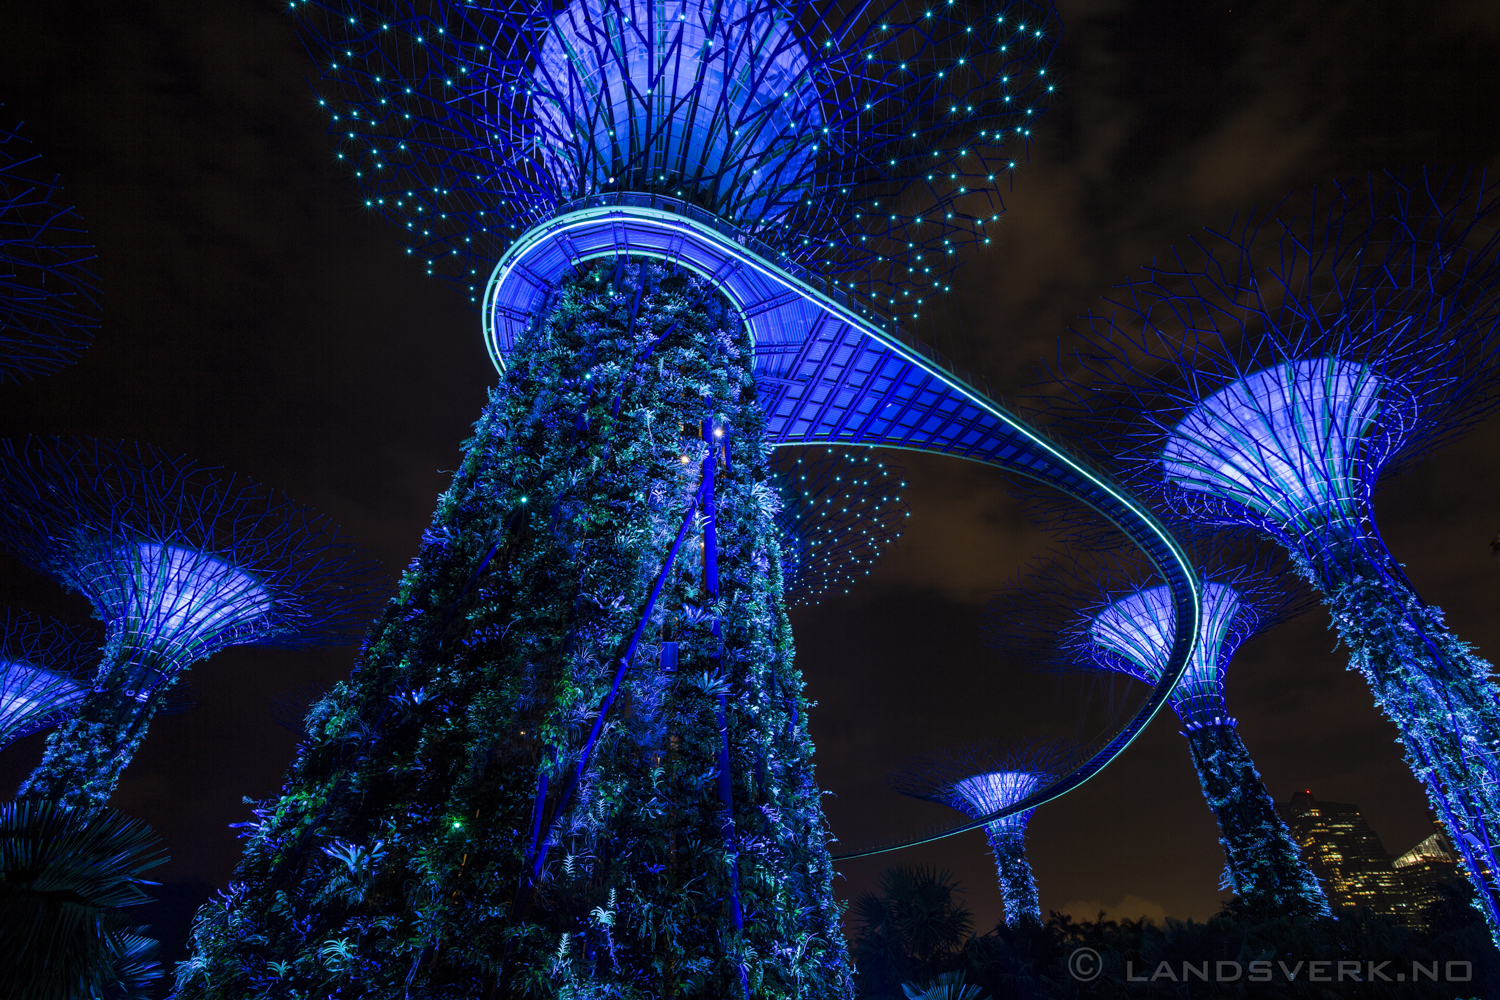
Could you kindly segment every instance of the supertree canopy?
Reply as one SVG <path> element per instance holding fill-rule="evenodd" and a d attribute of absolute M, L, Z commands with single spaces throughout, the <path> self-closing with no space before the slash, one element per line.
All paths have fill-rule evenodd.
<path fill-rule="evenodd" d="M 20 612 L 8 611 L 0 621 L 0 749 L 21 737 L 58 723 L 77 707 L 83 696 L 85 667 L 95 656 L 98 648 L 76 629 Z"/>
<path fill-rule="evenodd" d="M 75 361 L 97 328 L 98 280 L 85 266 L 95 257 L 76 211 L 61 201 L 60 179 L 39 169 L 39 157 L 18 130 L 0 121 L 0 381 L 17 381 L 51 373 Z"/>
<path fill-rule="evenodd" d="M 915 758 L 889 775 L 888 784 L 899 793 L 949 806 L 974 819 L 997 813 L 1034 795 L 1055 778 L 1067 755 L 1059 745 L 1037 741 L 988 741 L 958 746 Z M 1013 927 L 1025 921 L 1041 923 L 1041 911 L 1034 877 L 1025 853 L 1024 834 L 1035 809 L 1029 809 L 986 822 L 985 831 L 997 865 L 998 878 L 1004 900 L 1006 924 Z"/>
<path fill-rule="evenodd" d="M 1133 480 L 1200 523 L 1247 525 L 1283 543 L 1298 569 L 1323 595 L 1355 668 L 1366 677 L 1382 710 L 1396 723 L 1409 760 L 1462 854 L 1494 933 L 1500 936 L 1500 874 L 1494 853 L 1500 825 L 1500 714 L 1488 664 L 1448 631 L 1440 610 L 1423 602 L 1379 535 L 1371 499 L 1383 476 L 1406 469 L 1457 436 L 1500 401 L 1500 237 L 1496 233 L 1496 190 L 1481 173 L 1415 171 L 1339 185 L 1317 195 L 1303 208 L 1250 216 L 1221 232 L 1208 232 L 1111 298 L 1113 312 L 1090 317 L 1077 369 L 1052 387 L 1052 412 L 1122 458 Z"/>
<path fill-rule="evenodd" d="M 1164 568 L 1180 611 L 1173 669 L 1184 663 L 1198 618 L 1195 583 L 1172 539 L 1146 510 L 900 337 L 888 313 L 914 314 L 995 214 L 1003 144 L 1021 150 L 1048 84 L 1043 61 L 1058 33 L 1050 6 L 1025 2 L 959 10 L 691 0 L 583 0 L 571 5 L 349 1 L 293 4 L 323 79 L 321 99 L 369 206 L 397 223 L 412 255 L 480 301 L 485 338 L 502 377 L 391 608 L 370 635 L 357 670 L 310 711 L 307 736 L 279 797 L 262 805 L 232 892 L 203 911 L 178 985 L 185 999 L 276 989 L 331 997 L 414 991 L 430 997 L 519 996 L 847 997 L 851 991 L 802 690 L 786 617 L 770 450 L 781 445 L 901 446 L 1022 469 L 1107 511 Z M 1138 724 L 1092 764 L 1096 770 L 1128 743 Z"/>
<path fill-rule="evenodd" d="M 909 510 L 901 498 L 904 471 L 866 450 L 826 449 L 784 449 L 772 459 L 773 481 L 780 487 L 782 506 L 777 515 L 784 591 L 788 604 L 814 603 L 831 593 L 846 592 L 857 579 L 867 574 L 900 535 Z"/>
<path fill-rule="evenodd" d="M 0 496 L 6 505 L 0 538 L 23 562 L 87 597 L 107 629 L 103 658 L 73 717 L 50 737 L 42 762 L 23 786 L 22 794 L 92 809 L 103 807 L 155 714 L 169 704 L 169 692 L 183 670 L 228 646 L 250 644 L 288 647 L 343 643 L 368 621 L 384 594 L 374 559 L 344 542 L 330 523 L 277 492 L 243 480 L 220 477 L 207 468 L 148 447 L 83 439 L 52 438 L 0 442 Z"/>
<path fill-rule="evenodd" d="M 320 92 L 343 160 L 353 167 L 370 206 L 401 226 L 409 251 L 478 300 L 486 273 L 529 230 L 579 199 L 605 194 L 659 194 L 705 209 L 774 254 L 796 260 L 893 315 L 909 315 L 946 286 L 960 247 L 988 241 L 1006 185 L 1055 86 L 1046 65 L 1061 30 L 1055 12 L 1046 0 L 1013 0 L 980 5 L 760 0 L 583 0 L 557 9 L 553 4 L 446 3 L 441 0 L 323 3 L 293 3 L 327 85 Z"/>
<path fill-rule="evenodd" d="M 1224 681 L 1229 664 L 1245 641 L 1309 609 L 1312 595 L 1291 574 L 1285 557 L 1243 531 L 1223 531 L 1210 535 L 1192 536 L 1188 546 L 1202 579 L 1203 624 L 1189 664 L 1168 700 L 1183 727 L 1204 796 L 1219 826 L 1226 865 L 1223 886 L 1234 892 L 1243 911 L 1275 916 L 1327 916 L 1329 904 L 1263 784 L 1224 700 Z M 1087 561 L 1053 562 L 992 602 L 988 610 L 986 632 L 992 645 L 1041 665 L 1120 672 L 1155 686 L 1162 676 L 1174 623 L 1167 592 L 1139 562 L 1118 553 L 1098 553 Z"/>

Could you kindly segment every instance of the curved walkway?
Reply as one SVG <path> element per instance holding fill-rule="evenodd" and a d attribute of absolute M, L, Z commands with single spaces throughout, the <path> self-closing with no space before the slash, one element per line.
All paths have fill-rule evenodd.
<path fill-rule="evenodd" d="M 775 445 L 879 446 L 937 453 L 998 466 L 1041 482 L 1089 505 L 1120 528 L 1148 557 L 1171 588 L 1178 625 L 1168 669 L 1138 713 L 1072 773 L 1003 810 L 918 839 L 835 855 L 836 861 L 931 842 L 1037 806 L 1076 788 L 1119 755 L 1158 711 L 1185 668 L 1198 631 L 1201 610 L 1197 581 L 1185 554 L 1145 506 L 960 378 L 887 320 L 789 262 L 776 260 L 771 250 L 710 215 L 678 201 L 658 197 L 609 195 L 574 203 L 522 236 L 497 264 L 486 290 L 483 311 L 487 346 L 497 367 L 531 318 L 540 314 L 555 283 L 589 260 L 625 254 L 674 262 L 713 280 L 744 314 L 755 344 L 757 385 L 768 416 L 768 436 Z"/>

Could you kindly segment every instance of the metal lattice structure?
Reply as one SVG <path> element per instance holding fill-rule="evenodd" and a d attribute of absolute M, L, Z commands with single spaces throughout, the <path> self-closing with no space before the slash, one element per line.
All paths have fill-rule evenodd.
<path fill-rule="evenodd" d="M 1072 371 L 1047 388 L 1053 416 L 1121 458 L 1128 478 L 1199 523 L 1245 525 L 1278 540 L 1322 596 L 1381 709 L 1398 725 L 1408 758 L 1460 851 L 1497 937 L 1500 932 L 1500 711 L 1489 665 L 1449 632 L 1440 611 L 1423 602 L 1380 536 L 1371 499 L 1384 476 L 1405 470 L 1464 432 L 1500 402 L 1500 192 L 1481 171 L 1382 174 L 1319 191 L 1309 202 L 1239 219 L 1223 231 L 1208 231 L 1112 295 L 1113 310 L 1089 317 Z"/>
<path fill-rule="evenodd" d="M 19 128 L 0 124 L 0 381 L 19 381 L 49 374 L 75 361 L 98 327 L 99 282 L 88 266 L 95 256 L 76 210 L 63 202 L 60 179 L 41 170 L 40 158 Z"/>
<path fill-rule="evenodd" d="M 961 246 L 983 243 L 999 207 L 995 193 L 1053 86 L 1044 63 L 1059 30 L 1050 4 L 998 3 L 989 7 L 746 3 L 686 0 L 664 6 L 625 0 L 582 0 L 576 9 L 447 2 L 367 3 L 348 1 L 293 4 L 321 77 L 319 93 L 344 160 L 366 190 L 367 206 L 394 221 L 412 254 L 479 301 L 487 345 L 498 369 L 556 305 L 560 292 L 598 261 L 656 260 L 710 282 L 743 318 L 754 345 L 753 367 L 769 443 L 884 446 L 936 452 L 994 464 L 1079 498 L 1123 529 L 1170 581 L 1182 633 L 1174 639 L 1173 673 L 1185 662 L 1199 615 L 1195 583 L 1175 542 L 1145 507 L 995 403 L 898 326 L 943 286 Z M 1170 682 L 1076 771 L 1038 795 L 1061 795 L 1118 755 L 1160 706 Z"/>
<path fill-rule="evenodd" d="M 1245 641 L 1310 609 L 1312 593 L 1292 575 L 1289 560 L 1265 541 L 1242 531 L 1222 531 L 1212 534 L 1188 534 L 1188 547 L 1200 575 L 1204 606 L 1203 624 L 1190 662 L 1168 700 L 1181 722 L 1202 790 L 1219 827 L 1226 865 L 1222 886 L 1236 893 L 1241 909 L 1268 916 L 1320 916 L 1330 912 L 1327 899 L 1274 806 L 1224 700 L 1224 681 L 1231 661 Z M 986 638 L 997 648 L 1051 668 L 1118 672 L 1155 686 L 1161 679 L 1174 626 L 1168 588 L 1153 578 L 1146 567 L 1123 552 L 1103 550 L 1086 560 L 1054 561 L 993 601 L 987 612 Z M 1066 511 L 1057 518 L 1077 529 L 1086 527 Z"/>
<path fill-rule="evenodd" d="M 782 495 L 782 507 L 777 516 L 781 542 L 784 593 L 789 604 L 815 603 L 830 593 L 848 593 L 850 585 L 868 573 L 900 536 L 910 511 L 901 497 L 904 471 L 867 450 L 825 449 L 782 450 L 772 459 L 772 467 Z"/>
<path fill-rule="evenodd" d="M 556 10 L 550 5 L 439 2 L 304 3 L 292 4 L 325 82 L 319 91 L 344 161 L 352 165 L 370 206 L 404 229 L 409 251 L 478 300 L 489 268 L 526 232 L 581 198 L 629 191 L 686 200 L 891 313 L 906 315 L 944 289 L 962 246 L 985 242 L 1002 207 L 1000 195 L 1055 87 L 1046 65 L 1061 29 L 1050 3 L 1023 0 L 983 6 L 811 2 L 587 0 Z"/>
<path fill-rule="evenodd" d="M 1055 558 L 1018 581 L 1015 587 L 997 595 L 988 605 L 984 629 L 987 642 L 998 650 L 1023 654 L 1028 662 L 1060 670 L 1093 669 L 1122 673 L 1155 687 L 1169 664 L 1170 642 L 1176 628 L 1169 589 L 1141 560 L 1122 550 L 1105 551 L 1074 559 Z M 1226 671 L 1241 646 L 1254 637 L 1307 611 L 1313 605 L 1312 593 L 1293 575 L 1289 559 L 1245 531 L 1222 531 L 1210 534 L 1182 533 L 1201 582 L 1204 612 L 1197 646 L 1167 702 L 1188 730 L 1235 723 L 1223 700 Z"/>
<path fill-rule="evenodd" d="M 1011 741 L 990 740 L 934 751 L 910 761 L 887 776 L 890 788 L 902 794 L 946 805 L 975 820 L 993 815 L 1026 801 L 1067 770 L 1071 753 L 1056 743 L 1041 741 Z M 1040 923 L 1041 913 L 1035 883 L 1024 845 L 1025 831 L 1035 809 L 1029 809 L 986 822 L 984 828 L 996 862 L 999 881 L 1004 900 L 1006 923 L 1013 927 L 1027 920 Z"/>
<path fill-rule="evenodd" d="M 1067 377 L 1049 386 L 1044 412 L 1120 456 L 1121 473 L 1140 489 L 1208 524 L 1251 525 L 1314 564 L 1351 555 L 1374 530 L 1371 501 L 1381 476 L 1404 471 L 1458 437 L 1500 401 L 1500 236 L 1496 186 L 1482 173 L 1415 171 L 1330 186 L 1300 203 L 1237 219 L 1225 230 L 1208 230 L 1107 297 L 1109 309 L 1089 316 L 1078 333 L 1090 346 L 1071 355 Z"/>
<path fill-rule="evenodd" d="M 84 439 L 35 438 L 0 443 L 0 495 L 6 503 L 0 538 L 27 565 L 88 598 L 107 629 L 104 660 L 75 720 L 50 738 L 46 757 L 28 784 L 32 794 L 88 798 L 102 804 L 154 714 L 167 704 L 169 690 L 183 670 L 228 646 L 248 644 L 288 647 L 349 642 L 368 622 L 386 593 L 375 559 L 341 539 L 332 523 L 278 492 L 146 446 Z M 78 740 L 99 744 L 82 749 Z"/>
<path fill-rule="evenodd" d="M 93 661 L 97 660 L 98 646 L 84 631 L 18 611 L 8 611 L 0 621 L 0 748 L 22 737 L 58 723 L 76 708 L 82 698 Z"/>

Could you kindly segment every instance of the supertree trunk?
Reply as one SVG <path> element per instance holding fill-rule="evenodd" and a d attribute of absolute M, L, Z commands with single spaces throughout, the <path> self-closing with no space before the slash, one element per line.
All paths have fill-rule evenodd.
<path fill-rule="evenodd" d="M 145 736 L 151 719 L 168 702 L 170 683 L 153 686 L 140 701 L 134 696 L 140 677 L 153 656 L 149 651 L 135 648 L 123 638 L 113 634 L 106 643 L 104 659 L 96 671 L 94 683 L 85 693 L 75 714 L 49 735 L 41 762 L 19 788 L 18 797 L 54 800 L 69 808 L 97 812 L 104 807 Z"/>
<path fill-rule="evenodd" d="M 1041 923 L 1039 897 L 1031 867 L 1025 853 L 1024 840 L 1024 829 L 1016 830 L 986 831 L 996 864 L 999 882 L 1004 902 L 1006 926 L 1015 927 L 1024 922 Z"/>
<path fill-rule="evenodd" d="M 1304 571 L 1323 589 L 1335 629 L 1350 650 L 1350 667 L 1364 675 L 1383 713 L 1397 725 L 1411 770 L 1425 783 L 1428 796 L 1458 850 L 1478 894 L 1476 902 L 1489 921 L 1492 935 L 1500 941 L 1500 872 L 1496 872 L 1496 849 L 1500 834 L 1500 752 L 1493 735 L 1500 732 L 1500 702 L 1494 686 L 1494 668 L 1448 630 L 1439 608 L 1423 603 L 1378 538 L 1367 541 L 1341 568 L 1304 562 Z"/>
<path fill-rule="evenodd" d="M 843 997 L 851 995 L 802 695 L 782 603 L 762 415 L 755 398 L 751 346 L 742 323 L 708 284 L 666 267 L 602 261 L 564 286 L 515 352 L 393 603 L 371 633 L 355 673 L 309 713 L 308 732 L 280 798 L 267 802 L 228 894 L 199 916 L 192 959 L 178 973 L 182 998 L 268 996 L 373 997 Z"/>
<path fill-rule="evenodd" d="M 1238 895 L 1240 905 L 1251 913 L 1280 916 L 1328 916 L 1327 898 L 1301 853 L 1263 784 L 1248 751 L 1233 725 L 1205 725 L 1186 732 L 1191 754 L 1206 799 L 1218 825 L 1232 891 Z"/>

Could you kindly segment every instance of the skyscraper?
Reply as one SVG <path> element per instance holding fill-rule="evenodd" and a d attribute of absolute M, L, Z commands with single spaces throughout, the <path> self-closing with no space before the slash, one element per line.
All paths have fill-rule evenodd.
<path fill-rule="evenodd" d="M 1063 426 L 1121 460 L 1140 489 L 1197 524 L 1250 527 L 1285 546 L 1300 575 L 1321 593 L 1355 669 L 1365 677 L 1377 705 L 1397 727 L 1407 760 L 1463 858 L 1496 942 L 1500 932 L 1500 707 L 1487 661 L 1451 632 L 1439 609 L 1424 602 L 1381 536 L 1372 498 L 1382 479 L 1415 465 L 1494 409 L 1500 325 L 1500 234 L 1495 233 L 1495 187 L 1482 173 L 1455 170 L 1393 173 L 1323 189 L 1304 212 L 1292 203 L 1265 216 L 1247 215 L 1230 230 L 1195 237 L 1195 245 L 1110 294 L 1111 309 L 1088 318 L 1087 345 L 1071 349 L 1079 367 L 1045 394 Z"/>
<path fill-rule="evenodd" d="M 1409 906 L 1404 886 L 1389 854 L 1356 805 L 1316 800 L 1309 789 L 1294 795 L 1288 804 L 1277 803 L 1277 810 L 1302 848 L 1304 859 L 1321 881 L 1333 907 L 1368 907 L 1375 912 L 1395 916 L 1407 922 L 1409 918 Z"/>
<path fill-rule="evenodd" d="M 1405 895 L 1408 925 L 1420 930 L 1428 929 L 1429 908 L 1442 898 L 1445 888 L 1462 885 L 1465 879 L 1458 856 L 1434 817 L 1434 833 L 1395 859 L 1393 864 Z"/>

